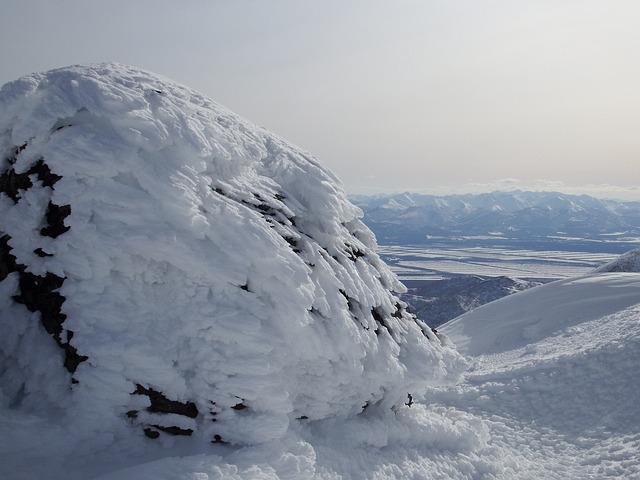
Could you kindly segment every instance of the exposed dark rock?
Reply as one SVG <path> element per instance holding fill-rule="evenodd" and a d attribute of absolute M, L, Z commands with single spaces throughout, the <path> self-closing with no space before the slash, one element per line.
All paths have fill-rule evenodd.
<path fill-rule="evenodd" d="M 70 227 L 64 225 L 64 219 L 71 213 L 71 209 L 70 205 L 63 205 L 61 206 L 54 204 L 50 201 L 47 210 L 45 218 L 47 225 L 40 230 L 41 235 L 56 238 L 60 235 L 68 231 Z"/>
<path fill-rule="evenodd" d="M 61 308 L 65 298 L 55 290 L 60 289 L 65 279 L 49 272 L 44 276 L 38 276 L 24 270 L 20 272 L 20 294 L 13 297 L 15 301 L 24 305 L 32 312 L 40 311 L 41 315 L 41 321 L 47 332 L 54 336 L 61 343 L 62 325 L 66 318 L 65 314 L 61 313 Z"/>
<path fill-rule="evenodd" d="M 16 262 L 16 257 L 10 253 L 11 247 L 7 244 L 11 237 L 8 235 L 4 235 L 0 237 L 0 281 L 2 281 L 7 277 L 9 273 L 16 272 L 18 271 L 18 266 Z"/>
<path fill-rule="evenodd" d="M 61 345 L 65 351 L 65 358 L 64 365 L 67 370 L 72 373 L 76 371 L 79 364 L 87 360 L 89 358 L 84 355 L 79 355 L 76 348 L 71 345 L 68 342 Z"/>
<path fill-rule="evenodd" d="M 160 433 L 157 431 L 150 428 L 145 428 L 144 430 L 144 434 L 148 437 L 152 439 L 156 439 L 159 437 Z"/>
<path fill-rule="evenodd" d="M 374 307 L 371 311 L 371 313 L 374 319 L 380 326 L 385 328 L 389 333 L 391 333 L 391 329 L 388 323 L 384 317 L 380 312 L 377 307 Z M 376 329 L 374 333 L 379 334 L 379 329 Z"/>
<path fill-rule="evenodd" d="M 356 247 L 352 245 L 346 244 L 345 247 L 345 252 L 348 258 L 352 261 L 356 261 L 357 259 L 365 256 L 365 254 Z"/>
<path fill-rule="evenodd" d="M 198 410 L 194 402 L 180 402 L 175 400 L 171 400 L 161 393 L 151 388 L 146 388 L 139 384 L 136 384 L 136 389 L 133 394 L 144 395 L 149 397 L 151 404 L 146 410 L 152 413 L 171 413 L 186 416 L 190 418 L 196 418 L 198 415 Z"/>
<path fill-rule="evenodd" d="M 218 415 L 217 409 L 216 402 L 211 401 L 211 406 L 210 413 L 213 418 L 211 418 L 212 423 L 213 422 L 215 422 L 218 420 L 214 417 Z"/>
<path fill-rule="evenodd" d="M 297 249 L 298 244 L 298 240 L 292 237 L 287 236 L 283 236 L 284 240 L 291 246 L 293 250 L 298 252 L 301 250 Z"/>
<path fill-rule="evenodd" d="M 52 173 L 50 169 L 41 157 L 27 172 L 30 175 L 37 174 L 37 178 L 41 181 L 44 187 L 53 187 L 62 177 L 62 176 Z"/>
<path fill-rule="evenodd" d="M 31 179 L 29 177 L 28 173 L 18 174 L 12 167 L 0 176 L 0 192 L 4 193 L 12 199 L 16 204 L 21 197 L 20 190 L 28 190 L 32 185 Z"/>
<path fill-rule="evenodd" d="M 69 343 L 73 335 L 72 331 L 66 331 L 66 339 L 63 340 L 63 324 L 67 317 L 62 311 L 62 305 L 66 299 L 57 290 L 63 285 L 64 279 L 48 271 L 44 276 L 39 276 L 27 271 L 24 265 L 18 264 L 15 256 L 10 253 L 11 249 L 8 243 L 11 238 L 7 235 L 3 235 L 0 239 L 0 281 L 4 280 L 10 273 L 19 273 L 19 293 L 12 297 L 14 301 L 23 305 L 32 312 L 39 312 L 42 324 L 47 332 L 54 338 L 56 342 L 65 352 L 64 366 L 71 373 L 75 372 L 79 364 L 88 359 L 88 357 L 78 354 L 77 349 Z"/>
<path fill-rule="evenodd" d="M 412 406 L 414 402 L 413 403 L 413 398 L 411 393 L 408 393 L 407 395 L 408 397 L 408 401 L 404 404 L 409 407 L 411 407 Z"/>
<path fill-rule="evenodd" d="M 177 435 L 188 436 L 192 435 L 193 431 L 192 429 L 185 429 L 175 426 L 170 426 L 168 427 L 154 424 L 153 427 L 163 432 L 168 433 L 172 435 Z"/>
<path fill-rule="evenodd" d="M 144 395 L 148 397 L 150 401 L 150 406 L 146 408 L 146 412 L 157 414 L 175 414 L 185 416 L 191 418 L 196 418 L 199 412 L 194 402 L 181 402 L 167 398 L 164 394 L 151 388 L 145 388 L 140 384 L 136 384 L 136 388 L 132 395 Z M 162 424 L 143 424 L 144 434 L 151 438 L 156 438 L 163 432 L 171 435 L 186 436 L 192 435 L 193 429 L 180 427 L 175 425 L 163 425 Z M 139 410 L 129 410 L 126 414 L 127 418 L 134 421 L 138 418 Z"/>
<path fill-rule="evenodd" d="M 65 299 L 58 291 L 64 282 L 64 278 L 48 272 L 41 276 L 26 271 L 26 267 L 17 263 L 16 258 L 10 253 L 11 249 L 8 243 L 11 238 L 5 234 L 0 240 L 0 281 L 4 280 L 9 273 L 16 272 L 19 276 L 19 294 L 13 296 L 13 300 L 23 305 L 32 312 L 39 312 L 42 324 L 47 332 L 52 335 L 58 344 L 65 352 L 65 368 L 73 374 L 81 362 L 85 361 L 88 357 L 78 354 L 77 349 L 68 343 L 74 334 L 68 330 L 66 340 L 62 339 L 63 326 L 66 316 L 61 310 Z M 25 191 L 32 187 L 34 175 L 43 187 L 53 188 L 62 177 L 52 172 L 49 167 L 41 157 L 25 173 L 17 173 L 13 167 L 19 154 L 26 148 L 27 144 L 16 148 L 7 161 L 12 166 L 0 175 L 0 193 L 4 193 L 17 204 L 21 198 L 21 191 Z M 64 226 L 64 220 L 71 212 L 70 205 L 58 206 L 49 201 L 45 217 L 46 226 L 42 228 L 40 234 L 54 238 L 68 231 L 70 227 Z M 54 256 L 37 247 L 33 252 L 40 257 Z"/>
<path fill-rule="evenodd" d="M 8 169 L 0 175 L 0 192 L 4 193 L 17 203 L 21 197 L 20 190 L 27 190 L 33 186 L 31 176 L 36 175 L 38 180 L 42 182 L 43 186 L 53 188 L 54 184 L 62 178 L 62 177 L 51 172 L 48 166 L 43 159 L 39 159 L 30 169 L 23 173 L 16 173 L 13 167 Z M 18 155 L 26 146 L 16 148 L 14 152 L 8 159 L 10 165 L 14 164 Z"/>
<path fill-rule="evenodd" d="M 401 319 L 403 315 L 403 311 L 407 311 L 398 303 L 396 303 L 395 306 L 396 306 L 396 310 L 392 314 L 392 316 L 396 318 Z"/>

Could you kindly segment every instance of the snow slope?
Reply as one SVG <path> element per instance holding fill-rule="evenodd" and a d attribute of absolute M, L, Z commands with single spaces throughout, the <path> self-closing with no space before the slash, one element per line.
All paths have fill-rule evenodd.
<path fill-rule="evenodd" d="M 472 365 L 465 382 L 455 388 L 435 393 L 439 401 L 474 414 L 486 422 L 494 445 L 512 450 L 511 460 L 518 463 L 516 478 L 640 478 L 640 371 L 637 364 L 640 354 L 640 276 L 636 273 L 604 273 L 553 282 L 499 300 L 478 308 L 442 326 L 439 330 L 449 336 L 463 353 L 468 354 Z"/>
<path fill-rule="evenodd" d="M 640 273 L 640 248 L 637 248 L 622 255 L 613 261 L 602 266 L 596 269 L 594 273 L 615 272 L 633 272 Z"/>
<path fill-rule="evenodd" d="M 461 353 L 475 356 L 479 355 L 498 354 L 523 348 L 582 323 L 605 317 L 618 311 L 640 303 L 640 275 L 629 273 L 590 275 L 581 277 L 565 279 L 539 286 L 479 307 L 453 320 L 442 326 L 444 332 L 455 340 L 456 346 Z"/>

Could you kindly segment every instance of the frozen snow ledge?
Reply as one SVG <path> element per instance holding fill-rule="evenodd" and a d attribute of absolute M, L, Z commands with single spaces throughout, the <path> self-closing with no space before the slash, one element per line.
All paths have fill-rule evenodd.
<path fill-rule="evenodd" d="M 361 211 L 349 203 L 336 178 L 310 155 L 187 88 L 150 73 L 115 63 L 72 67 L 31 75 L 5 85 L 0 92 L 0 365 L 3 408 L 42 419 L 55 415 L 58 423 L 87 441 L 78 451 L 109 447 L 119 438 L 137 437 L 141 443 L 170 444 L 186 436 L 211 446 L 252 445 L 281 438 L 293 425 L 331 417 L 350 418 L 372 407 L 390 410 L 421 397 L 429 386 L 455 380 L 465 365 L 460 356 L 426 325 L 409 313 L 393 292 L 404 288 L 375 252 L 375 238 L 359 219 Z"/>

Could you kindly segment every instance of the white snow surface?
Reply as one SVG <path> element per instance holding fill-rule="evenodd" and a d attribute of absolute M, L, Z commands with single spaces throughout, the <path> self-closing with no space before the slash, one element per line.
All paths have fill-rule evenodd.
<path fill-rule="evenodd" d="M 0 236 L 9 236 L 10 253 L 24 270 L 7 272 L 7 255 L 0 265 L 0 422 L 0 479 L 47 479 L 441 479 L 638 478 L 640 474 L 639 382 L 640 324 L 640 275 L 632 273 L 596 274 L 537 287 L 484 306 L 442 327 L 438 335 L 408 313 L 392 292 L 404 289 L 375 252 L 375 239 L 359 219 L 361 212 L 350 204 L 334 176 L 307 154 L 189 89 L 147 72 L 116 64 L 73 67 L 32 75 L 4 86 L 0 92 L 0 172 L 25 173 L 41 158 L 60 179 L 49 187 L 34 173 L 31 187 L 21 189 L 15 199 L 0 193 Z M 63 339 L 88 358 L 73 373 L 63 368 L 64 352 L 43 326 L 39 314 L 18 301 L 25 272 L 63 276 Z M 169 400 L 197 405 L 197 417 L 153 411 L 149 396 L 134 393 L 137 385 L 163 393 Z M 63 224 L 70 229 L 53 238 L 41 235 L 49 202 L 72 207 Z M 144 436 L 143 428 L 175 427 L 193 432 L 189 437 L 162 432 L 156 440 Z"/>
<path fill-rule="evenodd" d="M 640 303 L 640 275 L 633 273 L 611 273 L 595 274 L 585 276 L 565 279 L 535 287 L 481 306 L 454 319 L 447 323 L 439 330 L 455 340 L 455 344 L 461 353 L 474 356 L 492 354 L 501 354 L 530 346 L 541 340 L 560 333 L 579 324 L 589 321 L 595 321 Z"/>
<path fill-rule="evenodd" d="M 483 420 L 489 431 L 494 448 L 510 450 L 509 465 L 516 467 L 511 478 L 640 478 L 640 273 L 599 273 L 545 284 L 482 306 L 447 323 L 440 328 L 458 347 L 461 352 L 469 355 L 471 366 L 464 382 L 453 388 L 440 390 L 433 395 L 449 407 L 460 408 Z"/>

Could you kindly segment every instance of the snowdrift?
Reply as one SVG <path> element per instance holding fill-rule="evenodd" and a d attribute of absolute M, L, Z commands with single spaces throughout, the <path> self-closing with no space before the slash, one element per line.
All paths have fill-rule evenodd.
<path fill-rule="evenodd" d="M 349 203 L 336 178 L 307 153 L 239 117 L 196 92 L 154 74 L 116 64 L 71 67 L 28 76 L 4 86 L 0 92 L 0 368 L 3 408 L 50 421 L 86 440 L 86 451 L 106 448 L 120 438 L 158 439 L 168 445 L 185 436 L 223 445 L 250 445 L 282 437 L 291 423 L 358 414 L 371 405 L 392 408 L 407 402 L 409 392 L 417 400 L 430 385 L 455 379 L 463 365 L 461 357 L 422 322 L 408 312 L 394 293 L 404 288 L 376 254 L 375 238 L 359 219 L 361 211 Z"/>
<path fill-rule="evenodd" d="M 444 403 L 468 411 L 485 420 L 496 448 L 510 450 L 509 460 L 502 465 L 514 468 L 511 478 L 639 478 L 640 420 L 638 359 L 640 355 L 640 275 L 635 272 L 599 273 L 545 284 L 482 306 L 440 327 L 470 360 L 472 365 L 465 381 L 458 388 L 434 394 Z"/>

